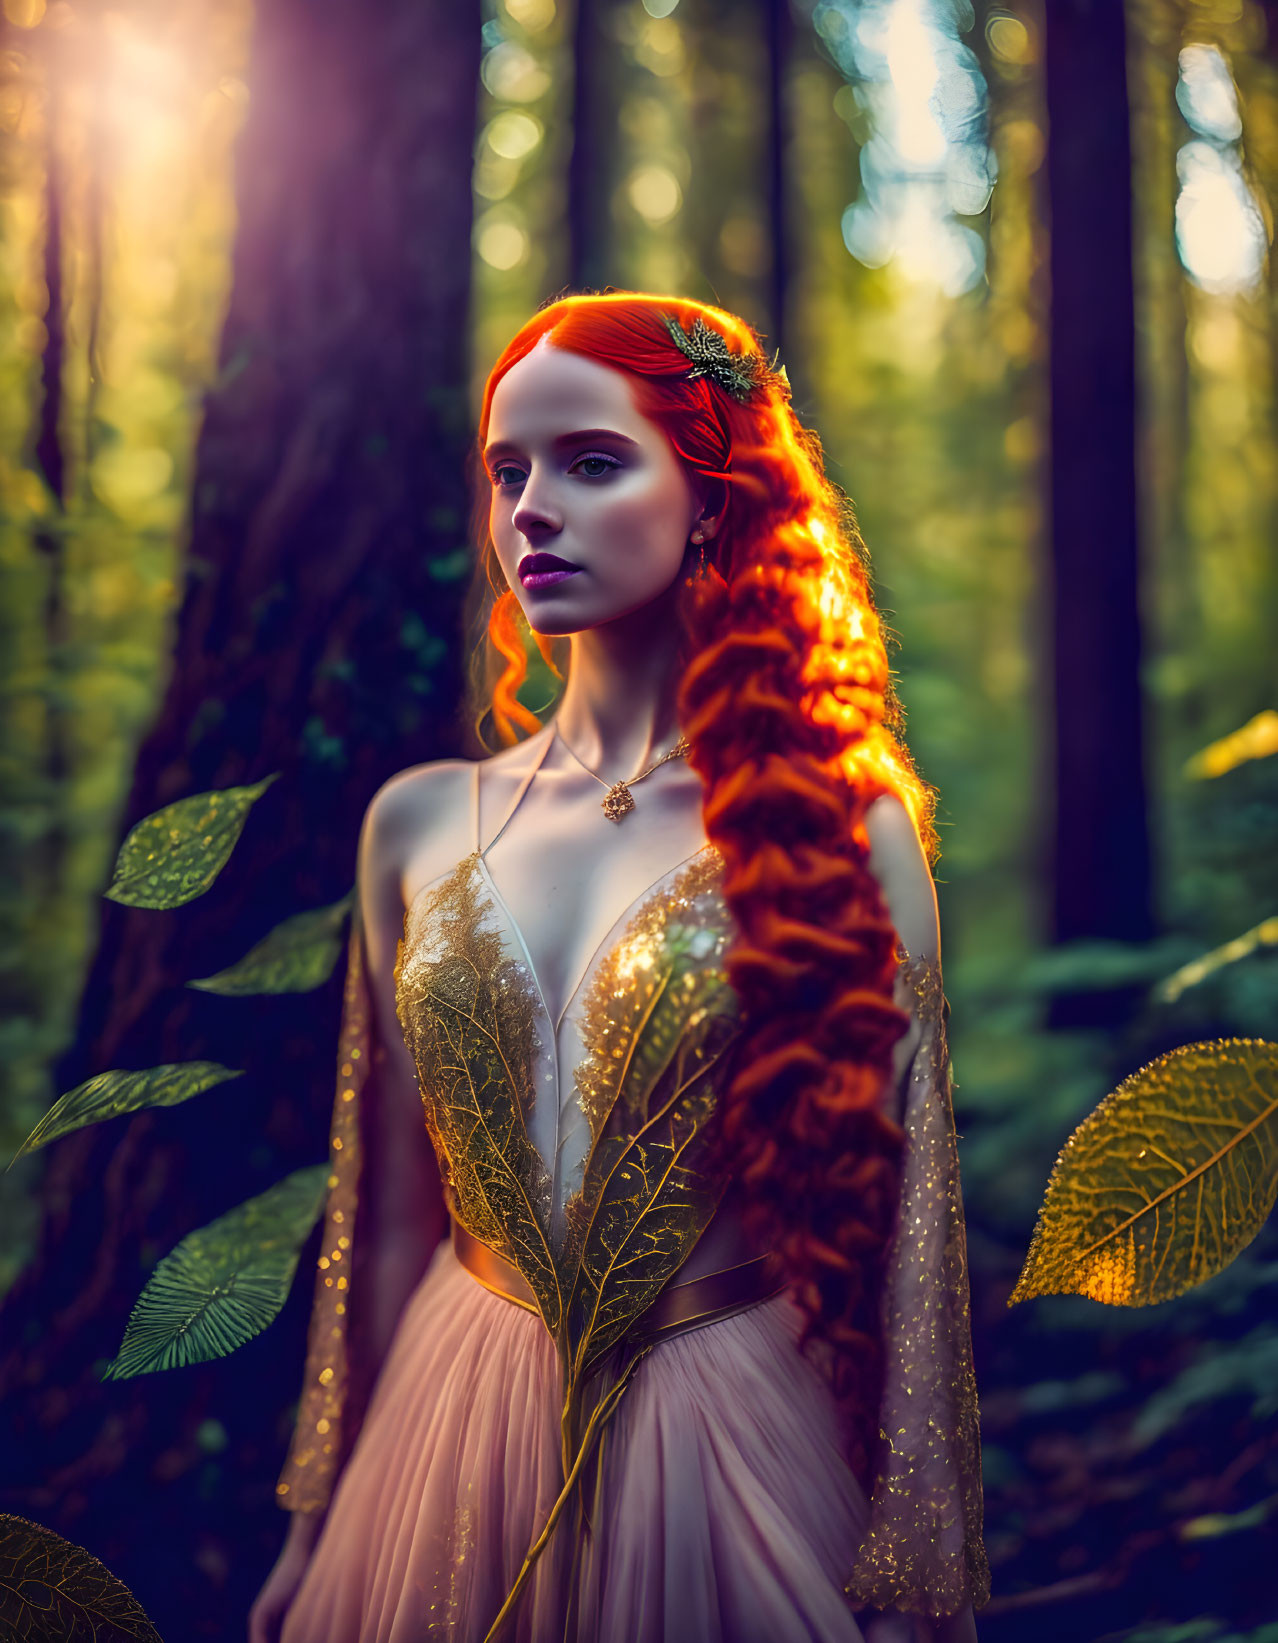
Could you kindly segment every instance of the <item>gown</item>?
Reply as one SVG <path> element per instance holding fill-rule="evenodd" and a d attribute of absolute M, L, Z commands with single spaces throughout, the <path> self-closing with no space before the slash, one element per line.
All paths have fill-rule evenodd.
<path fill-rule="evenodd" d="M 803 1315 L 769 1256 L 688 1282 L 679 1271 L 731 1188 L 708 1167 L 705 1145 L 717 1081 L 741 1021 L 724 962 L 734 926 L 721 891 L 722 860 L 709 844 L 659 877 L 613 924 L 557 1022 L 551 1021 L 525 941 L 484 860 L 537 772 L 539 757 L 489 845 L 479 840 L 478 764 L 474 772 L 475 850 L 419 892 L 406 910 L 395 975 L 397 1016 L 418 1072 L 425 1122 L 441 1168 L 452 1226 L 406 1304 L 380 1371 L 361 1387 L 358 1337 L 346 1324 L 359 1269 L 358 1207 L 377 1186 L 362 1174 L 361 1114 L 376 1096 L 377 1057 L 357 905 L 348 952 L 325 1216 L 299 1413 L 276 1499 L 287 1509 L 328 1513 L 282 1631 L 282 1643 L 483 1643 L 505 1603 L 502 1643 L 862 1643 L 865 1608 L 950 1615 L 989 1596 L 965 1246 L 939 963 L 898 952 L 897 1000 L 923 1028 L 895 1108 L 906 1136 L 900 1209 L 883 1286 L 882 1450 L 869 1497 L 844 1458 L 839 1412 L 825 1379 L 798 1346 Z"/>

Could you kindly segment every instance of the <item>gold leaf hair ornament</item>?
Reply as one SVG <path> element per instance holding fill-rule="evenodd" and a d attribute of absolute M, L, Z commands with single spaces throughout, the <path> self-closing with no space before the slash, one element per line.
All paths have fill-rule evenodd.
<path fill-rule="evenodd" d="M 743 403 L 772 384 L 780 385 L 788 394 L 789 384 L 785 369 L 778 365 L 779 352 L 769 367 L 760 355 L 733 353 L 723 335 L 697 315 L 689 332 L 673 315 L 663 314 L 663 318 L 674 343 L 693 365 L 686 375 L 687 381 L 706 376 L 735 399 Z"/>

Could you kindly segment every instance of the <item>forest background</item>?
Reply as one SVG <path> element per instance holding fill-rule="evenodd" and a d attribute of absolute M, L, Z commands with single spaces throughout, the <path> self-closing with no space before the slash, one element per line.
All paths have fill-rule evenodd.
<path fill-rule="evenodd" d="M 1278 178 L 1278 7 L 1249 0 L 1050 0 L 1049 6 L 938 0 L 519 0 L 5 0 L 0 126 L 0 1148 L 8 1159 L 57 1094 L 99 1070 L 208 1056 L 248 1074 L 181 1107 L 98 1124 L 18 1162 L 0 1183 L 0 1505 L 88 1547 L 133 1588 L 165 1637 L 236 1639 L 286 1527 L 272 1497 L 299 1392 L 315 1239 L 277 1322 L 227 1359 L 135 1380 L 102 1380 L 146 1276 L 183 1235 L 324 1152 L 342 977 L 304 995 L 232 1000 L 183 986 L 233 961 L 280 920 L 349 889 L 359 817 L 380 782 L 405 765 L 462 751 L 460 602 L 471 557 L 464 464 L 480 383 L 507 335 L 546 297 L 583 285 L 680 291 L 741 312 L 780 356 L 868 540 L 914 755 L 941 795 L 939 881 L 971 1269 L 993 1597 L 979 1619 L 983 1643 L 1260 1643 L 1277 1638 L 1278 1242 L 1271 1224 L 1222 1275 L 1159 1307 L 1126 1310 L 1071 1296 L 1008 1306 L 1053 1159 L 1072 1128 L 1124 1076 L 1176 1044 L 1223 1036 L 1276 1037 L 1278 757 L 1274 755 L 1276 281 L 1270 246 Z M 215 891 L 175 912 L 139 912 L 102 899 L 121 838 L 163 803 L 278 772 Z"/>

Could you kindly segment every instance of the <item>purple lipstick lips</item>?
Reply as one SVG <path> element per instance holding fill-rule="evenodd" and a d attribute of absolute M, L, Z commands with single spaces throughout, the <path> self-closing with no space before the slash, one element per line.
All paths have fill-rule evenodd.
<path fill-rule="evenodd" d="M 520 562 L 518 569 L 519 578 L 523 587 L 530 590 L 550 587 L 578 573 L 581 568 L 545 552 L 535 552 L 524 557 Z"/>

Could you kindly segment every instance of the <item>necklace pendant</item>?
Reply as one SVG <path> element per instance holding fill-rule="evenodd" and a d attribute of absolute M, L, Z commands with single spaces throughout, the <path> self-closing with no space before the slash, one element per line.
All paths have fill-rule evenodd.
<path fill-rule="evenodd" d="M 624 816 L 636 807 L 628 786 L 623 782 L 619 782 L 610 787 L 601 805 L 606 817 L 611 821 L 619 823 Z"/>

